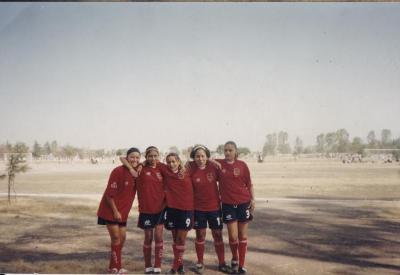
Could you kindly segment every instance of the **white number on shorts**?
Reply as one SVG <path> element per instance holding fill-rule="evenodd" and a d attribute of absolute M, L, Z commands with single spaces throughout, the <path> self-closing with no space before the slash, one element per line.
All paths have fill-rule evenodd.
<path fill-rule="evenodd" d="M 247 208 L 246 213 L 246 218 L 249 219 L 250 217 L 250 212 Z"/>
<path fill-rule="evenodd" d="M 217 219 L 217 223 L 219 227 L 220 225 L 220 217 L 215 218 Z"/>
<path fill-rule="evenodd" d="M 186 220 L 186 227 L 189 227 L 190 225 L 191 220 L 188 218 Z"/>
<path fill-rule="evenodd" d="M 167 212 L 165 212 L 164 215 L 164 220 L 168 219 L 167 218 Z"/>

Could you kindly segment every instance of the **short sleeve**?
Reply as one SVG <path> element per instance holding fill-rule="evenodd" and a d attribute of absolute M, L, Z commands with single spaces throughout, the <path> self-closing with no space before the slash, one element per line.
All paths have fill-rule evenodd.
<path fill-rule="evenodd" d="M 117 169 L 114 169 L 111 173 L 109 178 L 107 187 L 105 193 L 106 196 L 110 197 L 114 197 L 117 193 L 118 189 L 118 185 L 120 177 Z"/>

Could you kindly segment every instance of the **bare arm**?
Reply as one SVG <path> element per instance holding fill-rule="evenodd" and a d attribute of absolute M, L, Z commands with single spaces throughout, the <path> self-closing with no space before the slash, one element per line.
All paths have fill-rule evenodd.
<path fill-rule="evenodd" d="M 106 200 L 108 204 L 111 208 L 113 212 L 114 219 L 118 221 L 121 221 L 122 219 L 122 217 L 120 213 L 117 208 L 113 198 L 108 196 L 106 196 Z"/>
<path fill-rule="evenodd" d="M 125 157 L 120 157 L 120 160 L 123 165 L 128 168 L 132 176 L 136 178 L 137 176 L 138 178 L 138 172 L 134 170 L 134 169 L 131 165 L 127 160 Z"/>
<path fill-rule="evenodd" d="M 250 210 L 251 214 L 253 214 L 255 209 L 255 200 L 253 188 L 253 185 L 250 185 L 249 192 L 250 190 L 251 199 L 250 206 Z"/>
<path fill-rule="evenodd" d="M 223 169 L 222 168 L 222 167 L 221 163 L 217 161 L 214 159 L 209 159 L 210 163 L 211 163 L 219 170 Z"/>

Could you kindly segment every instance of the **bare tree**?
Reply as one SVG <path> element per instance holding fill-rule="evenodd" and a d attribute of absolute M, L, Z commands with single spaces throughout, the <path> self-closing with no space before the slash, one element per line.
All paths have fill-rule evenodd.
<path fill-rule="evenodd" d="M 8 178 L 8 203 L 11 203 L 11 188 L 14 192 L 15 196 L 16 199 L 15 182 L 15 178 L 18 173 L 23 173 L 29 170 L 30 168 L 26 163 L 26 162 L 22 153 L 14 153 L 16 154 L 11 154 L 8 159 L 6 170 L 6 174 L 0 176 L 0 179 Z"/>

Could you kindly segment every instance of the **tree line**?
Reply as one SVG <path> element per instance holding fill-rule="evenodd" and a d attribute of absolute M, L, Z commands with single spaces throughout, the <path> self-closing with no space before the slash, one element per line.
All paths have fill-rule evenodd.
<path fill-rule="evenodd" d="M 335 131 L 320 134 L 316 136 L 315 143 L 314 145 L 304 146 L 300 137 L 296 137 L 293 149 L 291 147 L 288 141 L 289 136 L 287 132 L 283 131 L 276 133 L 271 133 L 266 135 L 266 139 L 262 151 L 262 155 L 264 156 L 280 154 L 296 154 L 325 153 L 352 153 L 363 154 L 365 149 L 400 149 L 400 137 L 394 139 L 390 129 L 383 129 L 382 128 L 379 139 L 374 130 L 369 131 L 366 137 L 366 142 L 364 142 L 362 138 L 357 136 L 350 140 L 350 134 L 346 129 L 342 128 Z"/>

